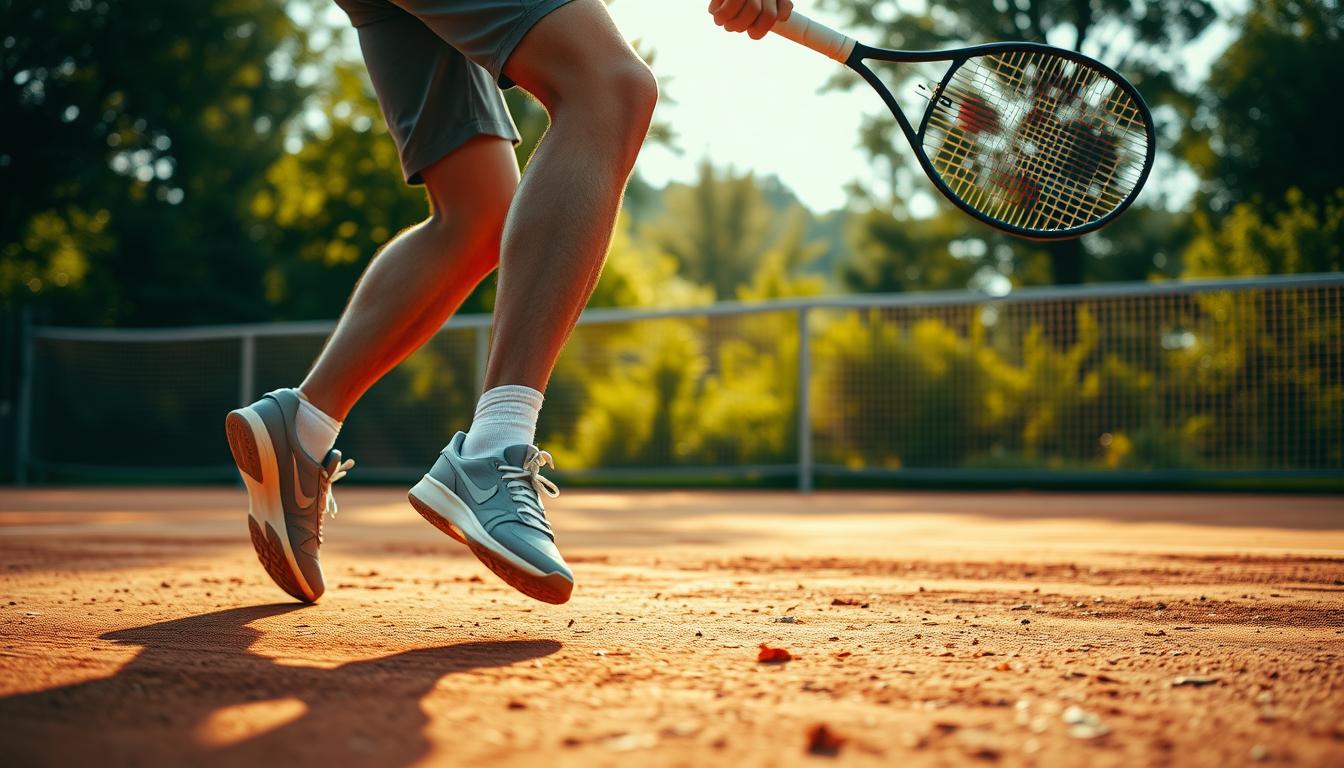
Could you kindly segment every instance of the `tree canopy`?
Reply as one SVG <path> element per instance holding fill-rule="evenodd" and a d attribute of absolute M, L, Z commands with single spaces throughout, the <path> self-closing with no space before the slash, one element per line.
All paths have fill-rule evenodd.
<path fill-rule="evenodd" d="M 423 194 L 405 184 L 345 20 L 322 0 L 220 0 L 188 6 L 156 0 L 72 0 L 56 3 L 0 2 L 0 179 L 7 201 L 0 213 L 0 300 L 6 309 L 34 305 L 45 322 L 100 325 L 147 325 L 331 317 L 338 313 L 353 281 L 380 244 L 425 213 Z M 648 254 L 639 269 L 681 281 L 691 294 L 703 287 L 720 299 L 820 290 L 886 291 L 1144 279 L 1192 272 L 1334 268 L 1330 249 L 1302 259 L 1259 258 L 1234 265 L 1207 258 L 1233 240 L 1266 242 L 1289 221 L 1317 220 L 1328 238 L 1344 174 L 1332 127 L 1344 121 L 1328 80 L 1344 57 L 1344 14 L 1337 0 L 1265 0 L 1219 22 L 1233 42 L 1214 61 L 1205 84 L 1185 76 L 1186 48 L 1218 18 L 1211 0 L 970 0 L 940 4 L 882 0 L 827 0 L 853 28 L 878 44 L 916 48 L 1007 38 L 1044 40 L 1099 56 L 1134 80 L 1163 118 L 1161 167 L 1150 194 L 1116 224 L 1077 243 L 1044 246 L 997 235 L 941 204 L 931 213 L 914 198 L 931 195 L 885 116 L 863 123 L 856 137 L 893 184 L 874 178 L 856 190 L 849 210 L 823 218 L 806 210 L 776 180 L 702 165 L 695 180 L 658 189 L 633 179 L 617 248 Z M 546 127 L 545 114 L 516 89 L 506 94 L 524 139 L 517 153 L 523 162 Z M 658 296 L 609 284 L 609 303 Z M 492 290 L 487 284 L 467 303 L 467 310 L 488 309 Z M 1175 189 L 1192 177 L 1197 191 L 1181 208 Z M 671 141 L 672 127 L 660 120 L 654 140 Z"/>
<path fill-rule="evenodd" d="M 276 3 L 265 0 L 236 0 L 208 4 L 79 0 L 61 3 L 0 2 L 4 38 L 0 61 L 0 185 L 8 191 L 0 223 L 0 295 L 8 302 L 20 297 L 47 307 L 59 321 L 105 324 L 139 324 L 252 318 L 262 315 L 263 232 L 254 227 L 246 205 L 270 166 L 283 156 L 285 138 L 311 90 L 300 76 L 310 56 L 305 34 Z"/>

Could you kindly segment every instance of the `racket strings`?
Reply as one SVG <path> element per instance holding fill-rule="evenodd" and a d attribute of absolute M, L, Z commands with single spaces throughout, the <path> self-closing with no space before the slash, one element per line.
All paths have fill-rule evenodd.
<path fill-rule="evenodd" d="M 1081 191 L 1064 187 L 1042 189 L 1027 186 L 1027 178 L 1046 178 L 1046 174 L 1063 169 L 1069 163 L 1077 164 L 1081 155 L 1091 155 L 1093 164 L 1102 165 L 1096 147 L 1083 147 L 1067 133 L 1043 130 L 1048 121 L 1041 119 L 1042 111 L 1057 108 L 1051 89 L 1058 85 L 1067 93 L 1082 79 L 1077 69 L 1066 80 L 1061 59 L 1056 59 L 1050 68 L 1039 73 L 1039 82 L 1047 85 L 1043 88 L 1038 85 L 1037 96 L 1029 116 L 1018 124 L 1018 136 L 1023 139 L 1026 149 L 1017 160 L 1017 174 L 1010 177 L 1014 183 L 1005 186 L 1000 179 L 990 178 L 1001 187 L 1006 186 L 1008 194 L 1001 197 L 997 206 L 987 212 L 998 217 L 1017 212 L 1017 217 L 1008 216 L 1010 223 L 1031 228 L 1073 226 L 1076 220 L 1087 220 L 1086 199 Z M 982 91 L 987 84 L 982 76 L 975 84 Z M 1009 205 L 1014 199 L 1026 204 L 1017 206 L 1016 212 Z M 1001 62 L 995 70 L 1002 76 L 1006 71 Z M 983 188 L 974 203 L 983 204 Z M 1120 198 L 1108 201 L 1103 194 L 1103 201 L 1118 204 Z M 998 177 L 1004 176 L 1003 169 L 994 169 Z M 1023 194 L 1024 187 L 1030 190 L 1030 194 Z"/>
<path fill-rule="evenodd" d="M 1000 55 L 973 57 L 958 67 L 930 107 L 924 143 L 925 153 L 944 182 L 968 207 L 1003 223 L 1030 230 L 1067 229 L 1099 220 L 1120 206 L 1142 178 L 1148 145 L 1146 114 L 1137 102 L 1107 75 L 1066 57 L 1023 50 Z"/>
<path fill-rule="evenodd" d="M 1008 191 L 988 213 L 1001 217 L 1012 212 L 1007 204 L 1016 201 L 1026 205 L 1018 205 L 1017 214 L 1031 213 L 1024 221 L 1022 215 L 1008 218 L 1012 223 L 1030 228 L 1071 226 L 1078 219 L 1085 219 L 1087 201 L 1081 189 L 1059 186 L 1043 190 L 1026 182 L 1028 178 L 1043 177 L 1054 170 L 1076 181 L 1080 175 L 1077 166 L 1091 165 L 1094 170 L 1106 168 L 1105 177 L 1113 176 L 1114 163 L 1106 163 L 1101 154 L 1105 147 L 1103 142 L 1089 141 L 1088 133 L 1076 131 L 1072 134 L 1046 128 L 1064 121 L 1045 121 L 1040 115 L 1060 109 L 1052 89 L 1057 86 L 1063 89 L 1065 97 L 1078 92 L 1077 84 L 1083 79 L 1076 70 L 1066 79 L 1060 63 L 1057 59 L 1052 68 L 1040 70 L 1038 79 L 1045 87 L 1038 86 L 1032 109 L 1027 118 L 1019 123 L 1017 134 L 1025 146 L 1018 159 L 1016 173 L 1007 175 L 1003 169 L 992 169 L 991 181 Z M 986 189 L 982 187 L 971 203 L 983 206 Z M 1119 196 L 1102 195 L 1102 204 L 1119 204 Z M 983 76 L 971 85 L 983 92 L 987 84 Z M 1006 71 L 1001 64 L 996 69 L 1001 76 Z M 954 86 L 951 90 L 960 95 L 961 89 Z M 1010 67 L 1019 61 L 1007 61 Z M 963 185 L 970 180 L 963 176 Z M 1011 183 L 1002 183 L 1005 176 Z M 1024 67 L 1012 67 L 1020 72 Z M 969 103 L 980 104 L 978 99 Z"/>
<path fill-rule="evenodd" d="M 1045 119 L 1032 119 L 1029 111 L 1028 117 L 1019 123 L 1018 135 L 1028 141 L 1035 152 L 1023 154 L 1026 159 L 1023 170 L 1034 178 L 1048 178 L 1051 171 L 1065 166 L 1071 157 L 1077 157 L 1079 148 L 1070 134 L 1045 130 L 1048 123 Z M 1044 190 L 1038 196 L 1025 219 L 1020 215 L 1011 223 L 1033 229 L 1044 228 L 1048 225 L 1060 228 L 1066 228 L 1088 220 L 1088 200 L 1082 191 L 1061 185 Z M 1062 60 L 1056 59 L 1052 70 L 1041 77 L 1048 82 L 1059 82 L 1062 75 Z M 1002 200 L 999 209 L 999 215 L 1025 212 L 1023 208 L 1014 209 L 1007 205 L 1008 200 Z M 1111 202 L 1113 207 L 1120 202 L 1120 197 L 1108 202 L 1103 191 L 1102 203 Z M 1053 104 L 1042 104 L 1038 102 L 1032 109 L 1054 106 Z M 1092 157 L 1098 157 L 1093 150 Z"/>

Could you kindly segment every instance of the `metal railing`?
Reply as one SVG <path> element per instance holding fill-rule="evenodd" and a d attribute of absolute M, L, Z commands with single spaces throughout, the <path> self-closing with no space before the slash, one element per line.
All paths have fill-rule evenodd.
<path fill-rule="evenodd" d="M 837 296 L 667 309 L 586 310 L 551 382 L 538 436 L 570 478 L 594 482 L 744 480 L 793 477 L 807 491 L 818 477 L 840 482 L 895 480 L 1114 483 L 1211 478 L 1344 478 L 1344 274 L 1022 289 L 1001 297 L 969 292 Z M 83 329 L 35 326 L 28 331 L 15 455 L 19 480 L 221 480 L 233 474 L 219 425 L 225 412 L 271 388 L 298 382 L 334 323 L 307 322 L 163 329 Z M 434 339 L 372 389 L 348 420 L 340 446 L 360 459 L 359 472 L 365 480 L 407 480 L 423 471 L 452 431 L 466 428 L 484 375 L 490 316 L 454 317 Z"/>

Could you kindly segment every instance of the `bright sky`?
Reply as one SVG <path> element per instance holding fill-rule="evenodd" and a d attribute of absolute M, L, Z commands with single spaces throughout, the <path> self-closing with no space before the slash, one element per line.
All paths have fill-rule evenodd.
<path fill-rule="evenodd" d="M 844 187 L 851 179 L 871 179 L 869 164 L 857 147 L 858 127 L 864 113 L 885 114 L 885 108 L 869 88 L 817 92 L 843 66 L 773 34 L 758 42 L 715 26 L 703 0 L 614 0 L 609 9 L 625 36 L 655 51 L 654 67 L 666 97 L 659 105 L 658 118 L 674 127 L 680 153 L 658 146 L 646 146 L 636 167 L 654 185 L 694 179 L 697 163 L 706 156 L 716 165 L 778 176 L 806 205 L 818 212 L 841 207 L 845 201 Z M 1202 81 L 1211 62 L 1232 39 L 1229 29 L 1220 22 L 1186 53 L 1186 75 Z M 840 18 L 801 2 L 798 7 L 815 19 L 840 28 Z M 1225 12 L 1245 10 L 1247 0 L 1216 0 L 1215 5 Z M 1177 186 L 1193 189 L 1193 178 Z"/>
<path fill-rule="evenodd" d="M 706 156 L 717 165 L 778 176 L 810 207 L 820 212 L 844 205 L 844 185 L 851 179 L 868 177 L 868 163 L 856 147 L 860 114 L 885 109 L 871 92 L 858 91 L 816 93 L 843 66 L 773 34 L 760 41 L 719 29 L 705 10 L 709 2 L 656 2 L 652 0 L 616 0 L 609 9 L 625 36 L 655 50 L 654 68 L 666 96 L 656 116 L 673 126 L 680 154 L 659 146 L 646 147 L 637 163 L 640 173 L 652 184 L 693 179 L 698 162 Z M 836 17 L 809 9 L 809 16 L 827 23 L 838 23 Z"/>

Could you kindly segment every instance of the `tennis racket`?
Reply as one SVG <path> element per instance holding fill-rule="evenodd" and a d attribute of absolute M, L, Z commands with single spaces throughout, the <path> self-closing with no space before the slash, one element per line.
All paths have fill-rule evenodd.
<path fill-rule="evenodd" d="M 1149 175 L 1154 160 L 1155 138 L 1152 116 L 1138 91 L 1114 70 L 1074 51 L 1028 42 L 999 43 L 936 51 L 907 51 L 873 48 L 794 11 L 787 20 L 774 25 L 774 32 L 846 65 L 871 85 L 892 112 L 927 177 L 949 201 L 981 222 L 1014 235 L 1037 240 L 1057 240 L 1077 237 L 1109 224 L 1133 202 Z M 920 87 L 927 104 L 916 128 L 868 62 L 948 63 L 941 80 Z"/>

